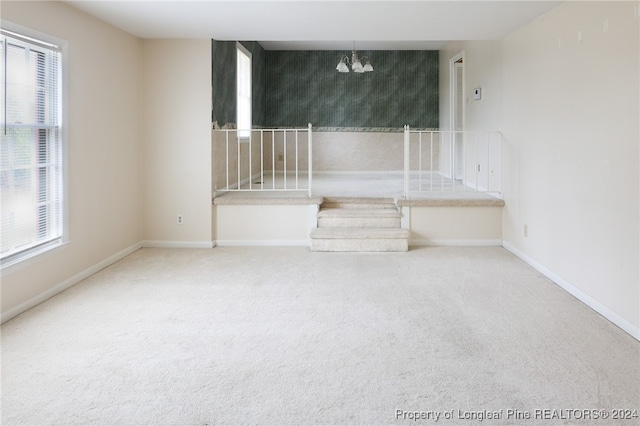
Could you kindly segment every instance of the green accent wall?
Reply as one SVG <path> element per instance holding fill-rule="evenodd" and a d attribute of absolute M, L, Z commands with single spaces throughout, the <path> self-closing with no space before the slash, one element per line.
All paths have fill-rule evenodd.
<path fill-rule="evenodd" d="M 237 120 L 237 102 L 236 98 L 237 74 L 237 58 L 236 41 L 222 41 L 212 40 L 212 92 L 213 100 L 212 121 L 222 126 L 226 124 L 235 124 Z M 252 54 L 252 125 L 262 127 L 266 126 L 265 114 L 266 110 L 266 58 L 265 51 L 258 42 L 244 42 L 239 42 Z"/>
<path fill-rule="evenodd" d="M 439 117 L 438 51 L 358 51 L 360 57 L 368 55 L 374 68 L 373 73 L 340 73 L 336 71 L 336 66 L 345 51 L 267 51 L 266 82 L 267 122 L 269 126 L 305 126 L 310 122 L 315 127 L 352 127 L 397 128 L 408 124 L 413 127 L 426 128 L 437 128 Z"/>
<path fill-rule="evenodd" d="M 260 127 L 304 127 L 310 122 L 314 127 L 345 128 L 400 128 L 406 124 L 416 128 L 439 128 L 438 51 L 358 51 L 360 56 L 368 56 L 375 70 L 369 73 L 338 73 L 335 68 L 342 55 L 350 55 L 349 51 L 265 51 L 258 42 L 241 42 L 252 54 L 253 63 L 252 74 L 253 125 Z M 236 123 L 236 41 L 212 41 L 212 79 L 213 103 L 212 120 L 222 126 Z"/>
<path fill-rule="evenodd" d="M 236 42 L 220 41 L 212 40 L 212 122 L 216 122 L 221 126 L 227 123 L 236 123 L 236 81 L 237 77 L 236 66 Z"/>

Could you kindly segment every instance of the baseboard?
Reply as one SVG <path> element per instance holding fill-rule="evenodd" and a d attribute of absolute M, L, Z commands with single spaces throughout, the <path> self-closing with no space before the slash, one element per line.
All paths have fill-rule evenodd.
<path fill-rule="evenodd" d="M 142 247 L 141 243 L 137 243 L 120 251 L 98 263 L 71 277 L 46 291 L 23 303 L 3 313 L 0 319 L 1 324 L 32 308 L 58 294 L 69 288 L 92 275 L 109 266 L 134 252 Z"/>
<path fill-rule="evenodd" d="M 525 254 L 507 242 L 503 242 L 503 247 L 507 250 L 544 275 L 549 279 L 592 309 L 617 326 L 640 342 L 640 328 L 632 324 L 628 321 L 575 286 Z"/>
<path fill-rule="evenodd" d="M 218 247 L 310 247 L 310 239 L 304 240 L 216 240 L 214 244 Z"/>
<path fill-rule="evenodd" d="M 502 239 L 473 239 L 469 240 L 459 239 L 410 239 L 409 244 L 410 247 L 430 246 L 454 246 L 463 247 L 467 246 L 472 247 L 501 246 L 502 246 Z"/>
<path fill-rule="evenodd" d="M 174 241 L 152 240 L 142 240 L 141 243 L 141 247 L 146 248 L 211 248 L 215 247 L 215 242 L 211 241 L 204 241 L 200 242 L 196 241 Z"/>

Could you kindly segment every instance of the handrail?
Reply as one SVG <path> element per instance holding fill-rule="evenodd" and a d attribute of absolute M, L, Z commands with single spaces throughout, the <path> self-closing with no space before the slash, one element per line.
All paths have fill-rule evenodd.
<path fill-rule="evenodd" d="M 502 197 L 501 179 L 503 140 L 501 131 L 491 131 L 415 130 L 406 124 L 403 128 L 403 189 L 398 188 L 398 196 L 403 196 L 407 199 L 416 194 L 441 192 L 474 191 Z M 213 129 L 214 186 L 215 192 L 243 191 L 305 191 L 311 198 L 313 182 L 313 128 L 310 122 L 306 128 L 274 128 L 252 129 L 247 137 L 238 137 L 238 129 Z"/>
<path fill-rule="evenodd" d="M 412 193 L 439 192 L 474 191 L 501 197 L 502 193 L 501 178 L 503 137 L 501 131 L 415 130 L 411 130 L 407 124 L 404 128 L 404 197 L 408 199 Z M 417 161 L 412 161 L 412 147 L 417 143 Z M 428 156 L 428 171 L 423 165 L 425 151 Z M 417 135 L 417 141 L 412 141 L 411 135 Z M 423 187 L 424 183 L 428 183 L 428 188 Z M 426 139 L 427 148 L 423 148 Z M 428 135 L 425 139 L 422 135 Z M 433 154 L 437 149 L 437 155 Z M 434 167 L 436 161 L 438 166 Z"/>
<path fill-rule="evenodd" d="M 312 138 L 313 128 L 310 122 L 306 128 L 266 128 L 246 130 L 240 129 L 213 129 L 213 157 L 223 159 L 219 161 L 214 160 L 214 180 L 214 188 L 215 192 L 246 191 L 306 191 L 311 197 L 312 165 Z M 306 153 L 303 148 L 304 134 L 307 138 Z M 249 132 L 249 137 L 237 136 L 244 132 Z"/>

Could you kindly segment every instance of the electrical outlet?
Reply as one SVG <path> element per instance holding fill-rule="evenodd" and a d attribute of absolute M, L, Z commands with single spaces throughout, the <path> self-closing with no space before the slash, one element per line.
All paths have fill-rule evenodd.
<path fill-rule="evenodd" d="M 182 214 L 178 214 L 177 217 L 177 224 L 182 225 L 184 223 L 184 219 Z"/>

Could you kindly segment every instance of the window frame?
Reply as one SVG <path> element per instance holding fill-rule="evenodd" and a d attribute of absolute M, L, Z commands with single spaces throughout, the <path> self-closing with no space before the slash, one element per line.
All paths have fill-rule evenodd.
<path fill-rule="evenodd" d="M 60 60 L 58 81 L 59 99 L 58 103 L 59 127 L 59 133 L 58 140 L 60 152 L 59 164 L 57 176 L 60 180 L 60 210 L 60 235 L 49 241 L 34 245 L 29 248 L 9 255 L 0 259 L 0 269 L 4 275 L 12 272 L 20 267 L 28 266 L 39 259 L 43 255 L 66 245 L 70 242 L 69 237 L 68 154 L 67 128 L 68 128 L 67 114 L 68 106 L 67 100 L 68 50 L 68 42 L 63 39 L 8 21 L 0 18 L 0 27 L 9 36 L 30 44 L 44 48 L 56 47 L 60 52 Z M 0 121 L 4 122 L 4 116 Z"/>
<path fill-rule="evenodd" d="M 248 142 L 251 138 L 252 118 L 252 73 L 253 61 L 251 52 L 239 42 L 236 42 L 236 53 L 237 57 L 236 64 L 236 115 L 237 137 L 239 142 Z M 247 116 L 241 116 L 242 107 L 240 103 L 246 100 L 242 95 L 241 90 L 241 80 L 247 76 L 241 75 L 241 67 L 240 63 L 241 59 L 241 54 L 247 57 L 249 61 L 248 74 L 248 107 Z M 242 128 L 247 125 L 248 121 L 248 128 Z"/>

